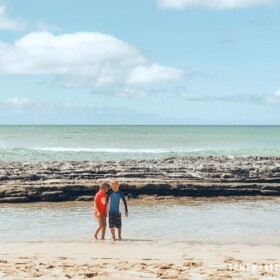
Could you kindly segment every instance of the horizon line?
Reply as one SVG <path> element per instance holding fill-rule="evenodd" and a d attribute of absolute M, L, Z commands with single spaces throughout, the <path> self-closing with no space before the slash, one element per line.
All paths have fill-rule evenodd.
<path fill-rule="evenodd" d="M 0 124 L 0 126 L 280 126 L 280 124 Z"/>

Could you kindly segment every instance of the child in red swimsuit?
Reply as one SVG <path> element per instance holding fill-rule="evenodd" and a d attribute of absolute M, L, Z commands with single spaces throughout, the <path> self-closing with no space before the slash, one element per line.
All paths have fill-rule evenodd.
<path fill-rule="evenodd" d="M 101 230 L 101 239 L 103 240 L 105 239 L 106 225 L 106 194 L 110 186 L 106 183 L 102 183 L 100 186 L 99 190 L 96 194 L 94 198 L 94 214 L 96 218 L 98 223 L 98 227 L 96 229 L 94 236 L 95 239 L 98 239 L 98 234 Z"/>

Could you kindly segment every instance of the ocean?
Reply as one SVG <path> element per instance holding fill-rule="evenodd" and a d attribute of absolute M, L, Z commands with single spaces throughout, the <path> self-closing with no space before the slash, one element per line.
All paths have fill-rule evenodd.
<path fill-rule="evenodd" d="M 0 161 L 51 161 L 74 160 L 111 160 L 134 159 L 153 159 L 167 157 L 220 155 L 233 156 L 262 155 L 280 155 L 280 126 L 275 126 L 0 126 Z M 204 198 L 184 201 L 129 201 L 130 217 L 124 220 L 124 238 L 131 240 L 159 240 L 225 243 L 275 244 L 280 245 L 279 232 L 280 232 L 279 215 L 280 208 L 279 198 Z M 93 207 L 91 202 L 79 202 L 49 203 L 45 202 L 29 204 L 0 204 L 0 240 L 8 242 L 12 241 L 73 240 L 91 240 L 96 223 L 92 213 Z"/>
<path fill-rule="evenodd" d="M 259 156 L 280 156 L 280 126 L 0 126 L 0 160 L 5 161 L 51 161 L 74 160 L 112 160 L 135 159 L 153 159 L 165 157 L 224 155 L 227 156 L 246 156 L 250 155 Z"/>

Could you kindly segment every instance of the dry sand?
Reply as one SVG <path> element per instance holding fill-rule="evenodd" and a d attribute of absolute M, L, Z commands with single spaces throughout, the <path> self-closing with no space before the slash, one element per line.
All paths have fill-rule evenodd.
<path fill-rule="evenodd" d="M 109 240 L 88 242 L 30 242 L 0 243 L 0 279 L 62 279 L 130 279 L 134 280 L 141 279 L 227 279 L 280 279 L 280 247 L 269 245 L 248 245 L 230 244 L 226 245 L 210 244 L 182 243 L 170 241 L 128 240 L 113 242 Z"/>

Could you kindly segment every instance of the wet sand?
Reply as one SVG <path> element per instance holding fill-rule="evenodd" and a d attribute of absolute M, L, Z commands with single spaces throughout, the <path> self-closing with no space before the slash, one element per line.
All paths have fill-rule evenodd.
<path fill-rule="evenodd" d="M 98 240 L 87 242 L 17 242 L 0 244 L 0 279 L 104 279 L 196 279 L 276 279 L 280 279 L 280 247 L 273 245 L 244 245 L 233 244 L 221 245 L 215 244 L 166 241 L 133 240 L 113 241 L 107 240 L 103 241 Z"/>

